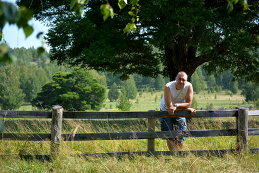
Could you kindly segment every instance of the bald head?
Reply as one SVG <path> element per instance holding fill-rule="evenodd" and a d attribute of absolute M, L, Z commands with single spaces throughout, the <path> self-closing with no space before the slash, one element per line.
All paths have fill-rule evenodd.
<path fill-rule="evenodd" d="M 184 71 L 180 71 L 180 73 L 179 71 L 176 77 L 176 79 L 181 78 L 186 78 L 187 81 L 188 76 L 187 75 Z"/>
<path fill-rule="evenodd" d="M 176 89 L 182 89 L 186 83 L 187 81 L 187 74 L 185 72 L 181 71 L 177 74 L 176 79 Z"/>

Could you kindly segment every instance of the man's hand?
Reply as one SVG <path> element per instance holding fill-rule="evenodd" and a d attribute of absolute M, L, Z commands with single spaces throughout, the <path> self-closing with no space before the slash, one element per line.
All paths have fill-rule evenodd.
<path fill-rule="evenodd" d="M 168 113 L 169 115 L 173 115 L 176 109 L 176 107 L 172 106 L 168 108 Z"/>
<path fill-rule="evenodd" d="M 192 113 L 190 114 L 195 114 L 196 113 L 196 109 L 192 108 L 177 108 L 177 111 L 188 111 Z"/>
<path fill-rule="evenodd" d="M 191 114 L 195 114 L 196 113 L 196 109 L 192 108 L 186 108 L 188 109 L 186 110 L 191 112 Z"/>

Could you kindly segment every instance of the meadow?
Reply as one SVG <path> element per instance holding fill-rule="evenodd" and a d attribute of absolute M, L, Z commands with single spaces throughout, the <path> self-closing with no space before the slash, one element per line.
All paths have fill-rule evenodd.
<path fill-rule="evenodd" d="M 0 158 L 0 166 L 1 172 L 90 172 L 141 172 L 146 173 L 161 172 L 165 173 L 170 172 L 253 172 L 259 172 L 259 155 L 248 153 L 240 154 L 232 153 L 228 153 L 221 157 L 211 156 L 205 156 L 199 157 L 191 154 L 187 156 L 140 156 L 116 158 L 117 157 L 86 157 L 88 158 L 70 156 L 73 154 L 113 152 L 134 151 L 146 151 L 147 147 L 147 140 L 114 140 L 112 141 L 77 141 L 63 142 L 61 156 L 57 159 L 51 162 L 47 161 L 42 161 L 35 159 L 27 160 L 19 158 L 19 154 L 49 154 L 50 141 L 37 142 L 23 141 L 0 141 L 0 154 L 13 154 L 17 156 L 6 156 Z M 72 133 L 75 129 L 78 133 L 89 132 L 110 132 L 143 131 L 147 130 L 146 120 L 142 119 L 136 120 L 131 121 L 127 120 L 65 120 L 63 124 L 63 133 Z M 198 109 L 226 109 L 231 110 L 238 106 L 244 106 L 251 107 L 252 103 L 246 103 L 241 95 L 230 95 L 224 91 L 220 93 L 205 93 L 194 94 Z M 235 149 L 236 137 L 201 137 L 199 138 L 187 138 L 183 150 L 198 150 L 221 149 Z M 50 132 L 50 121 L 46 120 L 35 120 L 31 121 L 19 119 L 14 121 L 10 119 L 5 121 L 5 132 L 39 132 L 41 133 Z M 234 118 L 210 118 L 194 119 L 189 124 L 189 129 L 215 129 L 236 128 Z M 131 100 L 132 104 L 131 111 L 137 111 L 158 110 L 162 92 L 147 92 L 139 94 L 136 100 Z M 168 150 L 164 139 L 155 139 L 155 150 L 162 151 Z M 104 107 L 101 111 L 118 111 L 115 102 L 110 102 L 107 100 Z M 259 140 L 259 136 L 249 136 L 249 148 L 258 147 Z M 249 128 L 258 128 L 259 124 L 258 117 L 252 117 L 249 120 Z M 29 105 L 20 109 L 23 110 L 32 109 Z M 157 120 L 156 125 L 156 130 L 159 131 L 159 123 Z"/>
<path fill-rule="evenodd" d="M 254 105 L 251 103 L 246 102 L 244 96 L 240 95 L 240 91 L 238 94 L 232 94 L 226 91 L 223 91 L 215 93 L 209 93 L 206 91 L 198 93 L 199 94 L 194 93 L 194 98 L 196 102 L 196 103 L 195 107 L 200 110 L 203 109 L 212 110 L 210 109 L 225 110 L 230 110 L 240 106 L 243 107 L 251 107 Z M 133 111 L 140 111 L 155 110 L 159 110 L 160 101 L 162 96 L 163 96 L 163 92 L 161 91 L 159 92 L 150 92 L 138 93 L 138 95 L 136 99 L 135 100 L 131 100 L 132 106 L 130 110 Z M 119 110 L 116 107 L 116 102 L 111 102 L 107 100 L 102 110 L 105 111 L 115 111 Z"/>

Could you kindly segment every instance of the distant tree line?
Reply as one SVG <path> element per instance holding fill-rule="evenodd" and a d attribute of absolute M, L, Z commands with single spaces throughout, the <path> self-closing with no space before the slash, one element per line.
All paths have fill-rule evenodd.
<path fill-rule="evenodd" d="M 193 85 L 194 89 L 194 92 L 198 93 L 205 90 L 210 93 L 219 92 L 223 90 L 229 91 L 230 94 L 237 94 L 239 90 L 240 91 L 242 92 L 240 94 L 244 96 L 247 102 L 248 101 L 255 101 L 259 100 L 259 86 L 257 83 L 249 82 L 245 81 L 244 79 L 240 80 L 237 81 L 231 73 L 230 71 L 226 71 L 220 72 L 216 74 L 208 74 L 204 69 L 200 68 L 198 68 L 192 76 L 191 81 Z"/>
<path fill-rule="evenodd" d="M 92 70 L 80 70 L 64 66 L 60 66 L 55 63 L 50 61 L 48 52 L 38 57 L 37 50 L 30 48 L 28 49 L 22 48 L 11 49 L 11 53 L 17 57 L 15 63 L 0 66 L 0 109 L 16 109 L 25 103 L 31 104 L 39 108 L 49 108 L 54 104 L 66 104 L 66 110 L 83 110 L 90 109 L 99 110 L 107 96 L 110 101 L 117 101 L 117 108 L 124 110 L 129 110 L 130 106 L 129 99 L 136 99 L 137 94 L 144 92 L 162 91 L 169 78 L 165 78 L 159 75 L 155 78 L 141 76 L 136 74 L 130 75 L 127 80 L 120 80 L 120 74 L 113 74 L 109 72 L 99 72 Z M 225 90 L 232 94 L 236 94 L 239 90 L 244 95 L 247 101 L 255 101 L 259 99 L 259 87 L 256 83 L 247 82 L 243 80 L 236 81 L 230 71 L 225 71 L 215 74 L 209 74 L 200 66 L 191 77 L 191 81 L 194 87 L 195 94 L 204 91 L 212 93 Z M 53 92 L 58 95 L 55 98 L 43 99 L 47 94 Z M 77 94 L 80 92 L 84 97 Z M 93 95 L 89 94 L 97 92 Z"/>

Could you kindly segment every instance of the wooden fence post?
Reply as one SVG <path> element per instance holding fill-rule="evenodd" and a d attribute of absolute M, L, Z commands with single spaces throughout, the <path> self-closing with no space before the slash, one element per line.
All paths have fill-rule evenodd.
<path fill-rule="evenodd" d="M 155 130 L 155 118 L 148 118 L 148 132 L 154 132 Z M 148 152 L 152 152 L 155 151 L 155 139 L 148 139 Z"/>
<path fill-rule="evenodd" d="M 237 150 L 240 152 L 247 152 L 248 150 L 248 110 L 247 108 L 241 107 L 242 108 L 238 108 L 237 125 Z"/>
<path fill-rule="evenodd" d="M 63 112 L 63 108 L 61 106 L 55 105 L 52 109 L 52 115 L 51 132 L 51 144 L 50 153 L 52 158 L 56 158 L 58 155 L 60 150 L 61 138 L 62 122 Z"/>

